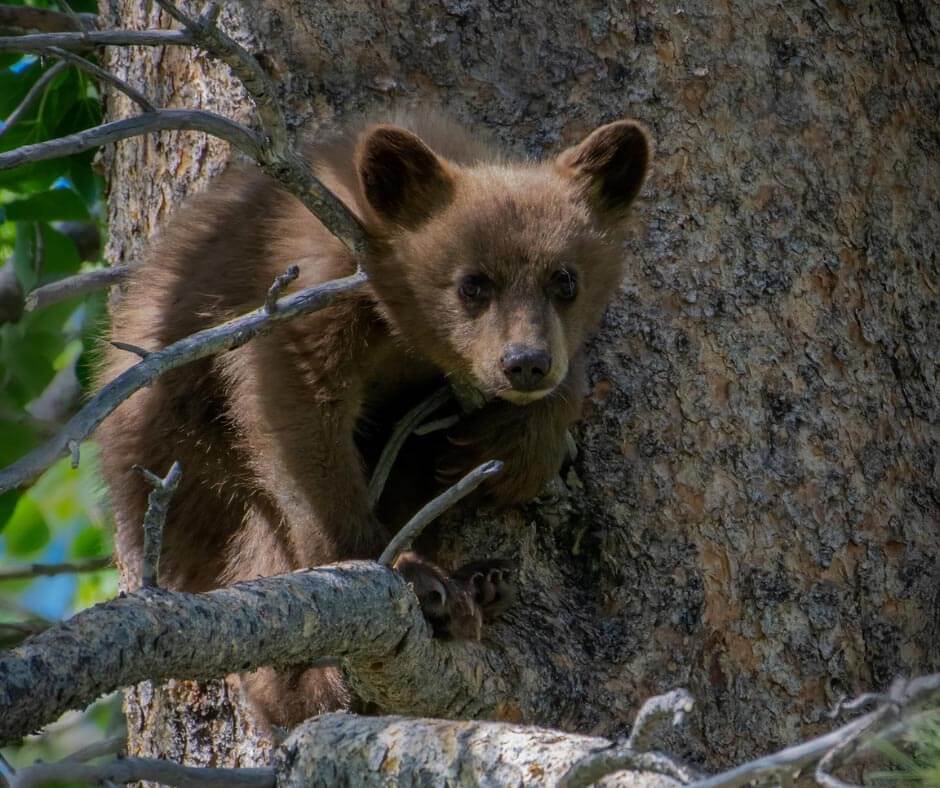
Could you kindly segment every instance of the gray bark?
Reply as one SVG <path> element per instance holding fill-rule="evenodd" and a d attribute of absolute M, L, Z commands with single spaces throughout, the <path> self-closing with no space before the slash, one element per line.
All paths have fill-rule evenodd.
<path fill-rule="evenodd" d="M 629 249 L 630 271 L 590 353 L 591 394 L 577 436 L 580 458 L 543 502 L 499 517 L 464 510 L 440 529 L 443 563 L 500 555 L 519 561 L 524 603 L 488 634 L 494 654 L 526 656 L 517 673 L 548 678 L 526 703 L 498 709 L 500 718 L 615 736 L 646 696 L 685 685 L 698 700 L 686 753 L 710 767 L 730 764 L 811 735 L 825 725 L 824 711 L 839 696 L 886 685 L 892 676 L 940 670 L 936 608 L 940 564 L 940 398 L 937 385 L 940 321 L 936 228 L 940 219 L 938 6 L 916 0 L 853 3 L 593 2 L 527 4 L 506 0 L 326 4 L 309 0 L 227 3 L 222 21 L 284 82 L 283 100 L 291 125 L 314 133 L 354 113 L 413 98 L 484 126 L 519 154 L 556 150 L 601 122 L 628 115 L 648 123 L 658 144 L 654 171 Z M 111 184 L 110 258 L 128 261 L 181 197 L 202 187 L 226 160 L 226 145 L 190 133 L 123 142 L 104 157 Z M 256 763 L 268 754 L 227 689 L 216 682 L 205 697 L 226 699 L 182 710 L 179 691 L 146 688 L 130 696 L 132 751 L 228 765 Z M 248 107 L 224 70 L 175 47 L 164 53 L 112 50 L 110 65 L 160 103 L 212 109 L 245 123 Z M 135 1 L 110 0 L 109 11 L 130 27 L 154 26 Z M 125 97 L 114 97 L 112 118 L 129 113 Z M 186 684 L 185 698 L 195 703 L 199 689 Z M 220 729 L 240 731 L 233 737 L 206 735 Z"/>

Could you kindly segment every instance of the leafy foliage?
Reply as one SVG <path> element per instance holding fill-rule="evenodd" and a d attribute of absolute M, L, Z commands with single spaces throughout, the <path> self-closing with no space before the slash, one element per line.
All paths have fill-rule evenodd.
<path fill-rule="evenodd" d="M 896 767 L 890 771 L 882 771 L 869 775 L 871 782 L 878 785 L 920 786 L 924 788 L 937 788 L 940 784 L 940 712 L 934 711 L 926 716 L 906 734 L 905 741 L 900 747 L 887 742 L 876 742 L 877 749 Z"/>
<path fill-rule="evenodd" d="M 104 293 L 24 313 L 17 322 L 0 324 L 0 468 L 11 463 L 37 444 L 73 411 L 87 391 L 87 372 L 106 313 Z M 11 266 L 23 293 L 64 277 L 101 266 L 99 251 L 77 243 L 76 229 L 101 237 L 104 231 L 103 183 L 93 166 L 94 153 L 89 152 L 0 172 L 0 268 Z M 83 446 L 80 468 L 72 469 L 67 458 L 46 471 L 30 489 L 0 494 L 0 566 L 28 562 L 48 563 L 110 555 L 110 529 L 100 499 L 95 446 Z M 0 582 L 0 649 L 25 625 L 38 628 L 116 593 L 116 571 L 106 571 Z M 70 134 L 101 122 L 101 104 L 97 86 L 81 70 L 67 68 L 50 81 L 22 118 L 8 129 L 0 122 L 0 152 Z M 35 56 L 0 53 L 0 119 L 8 119 L 39 78 L 55 64 Z M 100 737 L 100 727 L 87 721 L 112 718 L 113 701 L 94 714 L 72 718 L 68 737 L 31 744 L 12 757 L 18 761 L 54 756 L 56 747 L 69 749 L 89 736 Z M 70 0 L 75 11 L 97 11 L 96 0 Z M 45 1 L 21 2 L 3 4 L 57 8 Z"/>

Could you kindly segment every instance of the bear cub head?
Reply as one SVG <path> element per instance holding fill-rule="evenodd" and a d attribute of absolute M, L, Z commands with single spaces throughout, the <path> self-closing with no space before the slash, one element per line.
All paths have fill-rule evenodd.
<path fill-rule="evenodd" d="M 486 396 L 525 405 L 551 393 L 567 374 L 569 361 L 601 316 L 622 278 L 623 257 L 621 225 L 645 178 L 651 151 L 646 131 L 636 122 L 624 120 L 601 126 L 576 145 L 547 162 L 470 161 L 459 164 L 436 153 L 420 137 L 398 126 L 380 125 L 369 128 L 360 136 L 355 158 L 366 225 L 373 243 L 365 265 L 385 318 L 407 346 L 449 375 L 465 380 Z"/>

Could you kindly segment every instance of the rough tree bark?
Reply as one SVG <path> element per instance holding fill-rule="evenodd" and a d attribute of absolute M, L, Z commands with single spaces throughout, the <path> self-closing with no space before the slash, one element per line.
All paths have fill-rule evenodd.
<path fill-rule="evenodd" d="M 442 561 L 501 555 L 519 561 L 524 603 L 489 635 L 492 648 L 519 641 L 556 679 L 504 718 L 606 736 L 623 731 L 643 698 L 680 685 L 699 701 L 682 753 L 716 768 L 820 732 L 829 723 L 823 713 L 840 695 L 883 686 L 894 676 L 940 670 L 938 599 L 940 524 L 940 308 L 936 226 L 940 220 L 939 6 L 919 0 L 685 3 L 524 2 L 248 0 L 226 5 L 222 19 L 285 83 L 283 100 L 294 127 L 315 132 L 359 111 L 414 97 L 481 125 L 521 154 L 559 148 L 601 122 L 632 115 L 648 123 L 657 142 L 655 169 L 629 250 L 629 275 L 591 350 L 591 393 L 577 437 L 579 458 L 542 502 L 501 517 L 459 511 L 439 530 Z M 162 689 L 140 684 L 128 697 L 131 752 L 215 765 L 252 765 L 266 760 L 270 750 L 241 705 L 234 685 L 175 683 Z M 104 157 L 111 193 L 109 258 L 127 262 L 182 197 L 204 186 L 226 161 L 227 146 L 192 133 L 124 142 Z M 178 50 L 111 51 L 108 65 L 163 105 L 207 107 L 245 121 L 249 108 L 225 70 Z M 101 0 L 110 21 L 134 28 L 168 23 L 133 0 Z M 112 118 L 132 112 L 122 96 L 109 101 Z"/>

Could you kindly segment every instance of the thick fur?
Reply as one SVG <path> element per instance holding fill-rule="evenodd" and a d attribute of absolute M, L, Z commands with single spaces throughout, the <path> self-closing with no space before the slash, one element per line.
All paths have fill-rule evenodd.
<path fill-rule="evenodd" d="M 116 517 L 118 554 L 131 579 L 140 559 L 147 485 L 131 468 L 138 463 L 163 474 L 174 459 L 182 463 L 183 477 L 166 525 L 160 580 L 165 586 L 198 592 L 245 579 L 351 558 L 376 558 L 390 534 L 366 505 L 366 466 L 400 412 L 449 376 L 471 381 L 492 402 L 453 430 L 445 453 L 427 459 L 443 485 L 488 458 L 503 459 L 507 467 L 486 491 L 499 504 L 530 500 L 561 465 L 567 428 L 578 416 L 582 394 L 581 346 L 621 280 L 619 222 L 643 181 L 649 152 L 646 134 L 636 123 L 624 121 L 604 127 L 552 162 L 509 163 L 448 122 L 425 118 L 356 128 L 309 153 L 316 174 L 363 220 L 370 235 L 369 288 L 340 298 L 329 308 L 282 325 L 239 349 L 171 372 L 124 403 L 99 429 L 104 470 Z M 257 172 L 233 167 L 205 193 L 185 204 L 155 244 L 113 314 L 112 338 L 153 350 L 260 306 L 273 279 L 292 262 L 300 263 L 299 289 L 350 274 L 356 269 L 349 252 L 294 198 Z M 404 558 L 401 569 L 419 591 L 437 629 L 457 637 L 475 637 L 504 576 L 478 567 L 451 576 L 416 557 Z M 335 672 L 298 670 L 249 678 L 254 696 L 273 721 L 283 725 L 350 701 Z M 506 348 L 536 348 L 551 361 L 540 387 L 519 390 L 507 379 Z M 109 349 L 100 378 L 108 382 L 135 361 L 127 353 Z M 562 300 L 553 289 L 574 271 L 578 294 Z M 442 589 L 453 608 L 435 610 Z M 485 284 L 478 295 L 466 279 Z"/>

